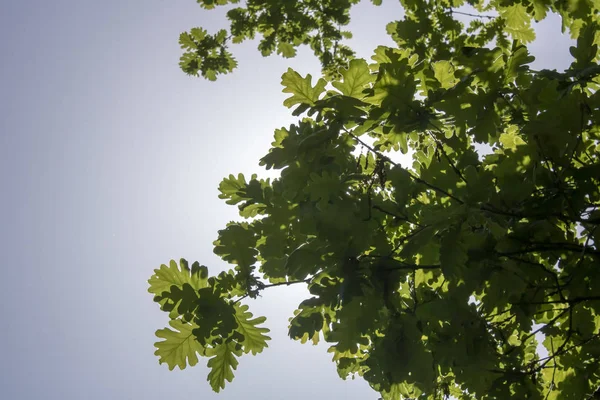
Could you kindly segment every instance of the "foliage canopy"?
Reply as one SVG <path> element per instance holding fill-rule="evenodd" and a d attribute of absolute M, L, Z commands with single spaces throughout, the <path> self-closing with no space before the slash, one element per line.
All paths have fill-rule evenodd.
<path fill-rule="evenodd" d="M 359 0 L 248 0 L 243 7 L 232 8 L 226 13 L 232 26 L 213 35 L 198 27 L 180 35 L 182 71 L 212 79 L 237 67 L 228 45 L 260 36 L 259 51 L 293 57 L 299 45 L 309 45 L 323 65 L 324 76 L 315 81 L 290 69 L 282 75 L 283 92 L 291 94 L 284 104 L 302 119 L 287 128 L 276 129 L 271 149 L 259 162 L 268 169 L 281 170 L 279 177 L 273 180 L 231 175 L 220 184 L 221 198 L 238 207 L 243 222 L 231 222 L 218 233 L 214 251 L 235 268 L 210 278 L 205 266 L 172 261 L 154 271 L 149 290 L 170 318 L 170 328 L 159 329 L 156 354 L 170 369 L 196 365 L 199 356 L 209 357 L 209 383 L 216 392 L 232 380 L 238 356 L 261 353 L 269 339 L 263 317 L 254 318 L 243 301 L 274 285 L 305 284 L 310 293 L 290 320 L 289 336 L 302 342 L 326 340 L 341 377 L 360 375 L 385 398 L 458 399 L 590 399 L 600 384 L 600 133 L 599 3 L 593 0 L 401 0 L 406 15 L 386 27 L 398 47 L 376 47 L 371 63 L 358 58 L 341 42 L 351 34 L 341 29 L 349 22 L 349 9 Z M 551 12 L 562 16 L 562 29 L 576 39 L 571 67 L 563 72 L 529 69 L 533 58 L 525 46 L 536 37 L 531 22 L 544 19 Z M 402 167 L 389 157 L 393 152 L 412 153 L 413 167 Z M 238 1 L 197 0 L 207 10 Z M 469 5 L 469 24 L 456 19 Z"/>

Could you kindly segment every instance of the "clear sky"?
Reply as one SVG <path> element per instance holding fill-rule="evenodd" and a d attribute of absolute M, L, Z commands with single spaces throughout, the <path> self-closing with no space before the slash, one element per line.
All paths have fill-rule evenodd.
<path fill-rule="evenodd" d="M 325 346 L 302 345 L 287 339 L 287 320 L 304 294 L 300 290 L 271 289 L 250 306 L 256 315 L 267 315 L 273 341 L 262 355 L 241 357 L 235 380 L 219 395 L 212 393 L 206 381 L 205 359 L 196 367 L 171 372 L 154 357 L 155 330 L 166 326 L 167 316 L 160 312 L 147 291 L 147 279 L 161 263 L 182 257 L 208 265 L 212 274 L 226 267 L 211 251 L 217 230 L 236 217 L 236 210 L 217 198 L 220 179 L 231 173 L 261 172 L 256 161 L 267 152 L 274 129 L 295 121 L 282 103 L 280 77 L 289 65 L 301 72 L 318 75 L 318 63 L 304 50 L 297 59 L 262 58 L 252 43 L 233 47 L 240 68 L 214 83 L 185 76 L 178 68 L 179 47 L 176 41 L 180 32 L 199 25 L 213 31 L 225 24 L 222 11 L 204 12 L 191 0 L 102 1 L 76 0 L 6 0 L 0 4 L 0 247 L 3 256 L 0 298 L 0 398 L 9 400 L 227 399 L 295 400 L 306 399 L 374 399 L 378 397 L 363 381 L 340 381 Z M 353 13 L 354 45 L 365 58 L 376 45 L 388 43 L 383 24 L 401 13 L 396 1 L 388 0 L 381 9 L 363 3 Z M 560 35 L 560 22 L 555 18 L 538 29 L 539 40 L 531 49 L 538 58 L 536 68 L 567 68 L 569 39 Z"/>

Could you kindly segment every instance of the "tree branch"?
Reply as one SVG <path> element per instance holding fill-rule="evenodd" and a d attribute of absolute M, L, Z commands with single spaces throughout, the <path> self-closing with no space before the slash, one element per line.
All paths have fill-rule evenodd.
<path fill-rule="evenodd" d="M 498 255 L 503 256 L 509 256 L 532 253 L 533 252 L 546 252 L 562 250 L 570 252 L 580 252 L 585 248 L 582 246 L 569 243 L 552 243 L 554 242 L 542 243 L 530 242 L 527 244 L 532 244 L 535 246 L 528 248 L 518 250 L 506 252 L 497 252 Z M 600 255 L 600 251 L 587 246 L 587 253 L 592 254 L 597 256 Z"/>
<path fill-rule="evenodd" d="M 578 304 L 582 302 L 591 301 L 596 301 L 600 300 L 600 295 L 595 296 L 584 296 L 576 297 L 572 299 L 556 300 L 541 301 L 533 302 L 524 302 L 510 303 L 516 305 L 534 305 L 557 304 L 565 304 L 574 305 Z"/>
<path fill-rule="evenodd" d="M 451 9 L 450 12 L 451 14 L 455 14 L 460 15 L 467 16 L 475 18 L 489 19 L 493 19 L 497 17 L 487 15 L 483 15 L 475 14 L 464 12 L 458 11 Z"/>
<path fill-rule="evenodd" d="M 556 361 L 554 361 L 553 366 L 553 370 L 552 375 L 551 382 L 549 386 L 549 389 L 545 397 L 545 400 L 547 400 L 548 399 L 551 392 L 553 391 L 555 384 L 554 379 L 555 381 L 556 365 L 557 367 Z M 550 339 L 551 349 L 552 353 L 554 353 L 553 339 L 551 337 Z"/>
<path fill-rule="evenodd" d="M 255 289 L 255 294 L 258 295 L 258 294 L 261 290 L 273 287 L 286 285 L 287 286 L 300 283 L 309 283 L 313 279 L 311 278 L 306 278 L 308 279 L 297 281 L 291 281 L 281 282 L 270 284 L 262 284 L 260 281 L 257 285 L 257 289 Z M 233 304 L 237 304 L 238 303 L 242 300 L 250 296 L 249 292 L 236 300 Z"/>

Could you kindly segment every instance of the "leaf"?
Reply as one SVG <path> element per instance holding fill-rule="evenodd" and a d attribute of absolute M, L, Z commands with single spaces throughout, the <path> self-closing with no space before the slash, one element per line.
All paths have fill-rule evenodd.
<path fill-rule="evenodd" d="M 283 104 L 289 108 L 297 104 L 313 106 L 318 99 L 321 93 L 325 90 L 326 82 L 324 79 L 320 78 L 314 88 L 311 83 L 312 77 L 309 73 L 304 79 L 295 71 L 289 68 L 287 72 L 283 74 L 281 83 L 284 87 L 283 92 L 292 94 L 292 96 L 286 99 Z"/>
<path fill-rule="evenodd" d="M 206 288 L 198 291 L 198 298 L 196 302 L 196 306 L 194 322 L 198 326 L 192 331 L 196 338 L 202 345 L 208 344 L 212 345 L 230 337 L 232 333 L 238 326 L 235 316 L 235 307 L 231 304 L 232 302 L 222 297 L 211 288 Z"/>
<path fill-rule="evenodd" d="M 282 55 L 283 57 L 288 58 L 292 58 L 296 56 L 296 50 L 294 46 L 292 44 L 283 42 L 279 42 L 278 45 L 277 49 L 277 53 Z"/>
<path fill-rule="evenodd" d="M 290 319 L 289 331 L 288 333 L 290 337 L 295 340 L 300 340 L 303 344 L 311 338 L 313 342 L 318 342 L 319 334 L 323 329 L 324 318 L 320 310 L 315 307 L 310 307 L 305 305 L 301 305 L 299 310 L 295 310 L 295 316 Z"/>
<path fill-rule="evenodd" d="M 188 284 L 186 282 L 182 287 L 172 286 L 170 292 L 163 293 L 162 298 L 167 299 L 167 301 L 163 306 L 163 311 L 170 311 L 169 315 L 171 319 L 177 318 L 182 315 L 185 322 L 192 320 L 192 315 L 197 306 L 198 295 L 198 291 Z"/>
<path fill-rule="evenodd" d="M 215 7 L 225 5 L 229 3 L 235 3 L 238 1 L 234 0 L 196 0 L 196 2 L 202 6 L 204 8 L 209 10 L 215 8 Z"/>
<path fill-rule="evenodd" d="M 390 180 L 394 189 L 394 198 L 398 205 L 402 207 L 410 201 L 413 187 L 412 182 L 413 182 L 410 173 L 406 169 L 399 166 L 394 166 L 388 174 Z"/>
<path fill-rule="evenodd" d="M 332 324 L 331 332 L 326 337 L 327 341 L 333 343 L 337 352 L 355 355 L 361 347 L 368 344 L 368 339 L 366 335 L 368 328 L 377 314 L 377 309 L 367 308 L 369 304 L 361 301 L 357 296 L 347 302 L 341 309 L 336 312 L 337 321 Z"/>
<path fill-rule="evenodd" d="M 304 244 L 295 249 L 289 256 L 285 265 L 285 269 L 288 276 L 292 277 L 299 280 L 306 279 L 307 276 L 316 272 L 320 264 L 320 258 L 318 253 L 314 247 L 314 245 L 308 244 Z"/>
<path fill-rule="evenodd" d="M 178 309 L 185 310 L 189 310 L 191 306 L 189 302 L 182 304 L 184 286 L 188 286 L 185 298 L 189 300 L 190 289 L 193 292 L 208 286 L 208 269 L 204 266 L 200 266 L 198 262 L 194 262 L 190 270 L 186 259 L 180 259 L 180 268 L 174 260 L 170 261 L 169 266 L 162 264 L 159 269 L 155 269 L 154 273 L 148 281 L 149 285 L 148 292 L 154 294 L 154 301 L 158 303 L 163 311 L 170 311 L 170 318 L 175 318 L 181 314 Z"/>
<path fill-rule="evenodd" d="M 154 343 L 157 349 L 155 353 L 159 358 L 159 364 L 166 363 L 171 371 L 177 366 L 183 370 L 188 364 L 192 366 L 196 365 L 198 361 L 197 354 L 204 354 L 205 350 L 196 339 L 192 332 L 198 326 L 192 323 L 185 323 L 180 320 L 171 320 L 169 323 L 173 329 L 166 328 L 156 331 L 156 336 L 165 340 Z"/>
<path fill-rule="evenodd" d="M 200 42 L 206 38 L 208 34 L 206 30 L 205 30 L 201 28 L 197 27 L 191 29 L 188 35 L 189 39 L 191 39 L 197 42 Z"/>
<path fill-rule="evenodd" d="M 236 204 L 245 199 L 242 196 L 242 190 L 246 187 L 247 183 L 243 174 L 238 174 L 237 177 L 232 174 L 230 174 L 228 178 L 223 179 L 219 186 L 219 190 L 221 193 L 218 198 L 225 199 L 229 199 L 225 202 L 228 204 Z"/>
<path fill-rule="evenodd" d="M 180 34 L 179 43 L 182 49 L 189 50 L 193 50 L 197 49 L 197 45 L 193 37 L 189 33 L 185 32 Z"/>
<path fill-rule="evenodd" d="M 190 270 L 186 259 L 180 259 L 180 268 L 174 260 L 170 261 L 169 266 L 162 264 L 159 269 L 155 269 L 153 275 L 148 281 L 150 286 L 148 290 L 149 292 L 157 295 L 169 290 L 174 285 L 180 288 L 186 283 L 196 289 L 207 287 L 208 269 L 204 266 L 200 266 L 198 262 L 194 262 Z"/>
<path fill-rule="evenodd" d="M 213 352 L 214 356 L 208 361 L 207 366 L 211 369 L 208 375 L 208 380 L 213 390 L 218 393 L 220 390 L 225 388 L 225 381 L 231 382 L 234 377 L 233 371 L 237 369 L 238 362 L 235 356 L 239 357 L 242 353 L 241 349 L 238 349 L 236 343 L 232 342 L 225 342 L 215 348 Z"/>
<path fill-rule="evenodd" d="M 531 1 L 533 8 L 533 14 L 536 20 L 536 21 L 540 21 L 544 19 L 546 17 L 548 9 L 548 4 L 547 0 L 531 0 Z"/>
<path fill-rule="evenodd" d="M 468 257 L 460 236 L 460 229 L 454 228 L 445 233 L 441 241 L 440 254 L 441 267 L 444 274 L 447 278 L 459 280 L 461 279 L 466 268 L 466 264 Z"/>
<path fill-rule="evenodd" d="M 576 59 L 575 63 L 577 67 L 582 68 L 589 67 L 590 65 L 594 65 L 593 61 L 598 58 L 600 43 L 600 36 L 598 33 L 600 29 L 600 24 L 597 22 L 585 25 L 582 29 L 577 39 L 577 46 L 570 46 L 570 54 Z"/>
<path fill-rule="evenodd" d="M 506 81 L 512 81 L 517 77 L 520 72 L 527 71 L 528 67 L 525 65 L 534 61 L 535 57 L 529 55 L 526 47 L 521 45 L 515 48 L 510 56 L 509 61 L 506 67 Z"/>
<path fill-rule="evenodd" d="M 248 312 L 248 305 L 235 305 L 236 312 L 235 317 L 238 324 L 237 331 L 244 336 L 240 343 L 245 353 L 251 353 L 255 355 L 263 351 L 264 347 L 268 347 L 267 342 L 271 338 L 264 334 L 269 332 L 269 329 L 258 326 L 266 321 L 266 317 L 259 317 L 252 319 L 252 313 Z"/>
<path fill-rule="evenodd" d="M 434 75 L 436 79 L 440 84 L 443 89 L 448 89 L 454 86 L 458 81 L 455 77 L 454 72 L 454 66 L 448 61 L 444 60 L 442 61 L 438 61 L 433 64 Z"/>
<path fill-rule="evenodd" d="M 513 125 L 508 127 L 505 133 L 501 134 L 499 139 L 501 144 L 502 144 L 503 148 L 511 150 L 516 152 L 517 147 L 526 144 L 520 136 L 518 130 L 518 126 Z"/>
<path fill-rule="evenodd" d="M 438 230 L 431 226 L 429 226 L 422 229 L 417 230 L 415 234 L 406 242 L 404 244 L 400 253 L 402 257 L 410 260 L 414 258 L 424 246 L 428 245 L 432 241 L 434 240 L 434 236 Z"/>
<path fill-rule="evenodd" d="M 363 92 L 375 79 L 370 70 L 365 60 L 361 59 L 355 59 L 350 62 L 348 69 L 340 69 L 340 73 L 344 81 L 335 81 L 331 84 L 343 94 L 341 95 L 358 98 L 362 98 L 364 96 Z"/>
<path fill-rule="evenodd" d="M 250 268 L 256 261 L 256 256 L 257 252 L 256 248 L 257 237 L 247 224 L 231 224 L 225 229 L 219 231 L 219 238 L 214 243 L 214 253 L 218 255 L 225 261 L 237 265 L 241 268 Z"/>
<path fill-rule="evenodd" d="M 310 173 L 310 180 L 307 184 L 305 191 L 306 193 L 310 194 L 310 199 L 317 202 L 317 207 L 321 210 L 325 209 L 333 198 L 338 196 L 343 189 L 343 186 L 339 176 L 335 176 L 327 172 L 320 173 L 322 174 L 314 173 Z"/>
<path fill-rule="evenodd" d="M 532 42 L 535 38 L 535 33 L 530 23 L 530 18 L 525 7 L 520 4 L 515 4 L 505 8 L 500 11 L 501 16 L 506 20 L 506 25 L 505 30 L 515 39 L 519 40 L 524 43 Z"/>
<path fill-rule="evenodd" d="M 302 139 L 299 143 L 298 148 L 298 152 L 302 152 L 302 153 L 316 150 L 317 149 L 322 148 L 336 136 L 337 132 L 333 129 L 319 129 L 310 134 Z"/>

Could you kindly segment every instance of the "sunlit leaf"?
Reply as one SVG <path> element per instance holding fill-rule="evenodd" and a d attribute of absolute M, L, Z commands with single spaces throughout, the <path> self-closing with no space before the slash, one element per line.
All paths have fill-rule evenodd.
<path fill-rule="evenodd" d="M 156 331 L 156 336 L 164 340 L 155 343 L 156 350 L 155 353 L 159 358 L 159 363 L 166 363 L 171 371 L 177 366 L 182 370 L 188 365 L 193 366 L 198 363 L 198 354 L 204 355 L 205 350 L 196 339 L 192 332 L 197 326 L 192 323 L 185 323 L 180 320 L 171 320 L 169 323 L 172 329 L 166 328 Z"/>

